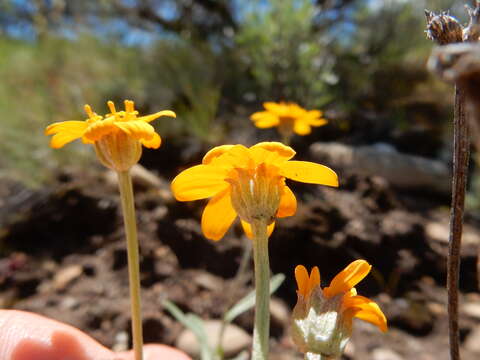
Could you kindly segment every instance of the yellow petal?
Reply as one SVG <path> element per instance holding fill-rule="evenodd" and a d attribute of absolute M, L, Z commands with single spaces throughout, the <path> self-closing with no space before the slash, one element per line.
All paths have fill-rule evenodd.
<path fill-rule="evenodd" d="M 298 291 L 296 291 L 304 297 L 306 297 L 307 290 L 308 286 L 309 278 L 307 269 L 302 265 L 297 265 L 294 271 L 297 284 Z"/>
<path fill-rule="evenodd" d="M 191 201 L 210 197 L 226 189 L 230 185 L 224 181 L 226 174 L 224 169 L 207 165 L 197 165 L 185 170 L 175 177 L 171 185 L 172 191 L 176 199 L 180 201 Z"/>
<path fill-rule="evenodd" d="M 222 154 L 218 156 L 212 158 L 208 161 L 213 166 L 217 166 L 227 168 L 249 168 L 253 167 L 253 160 L 251 155 L 249 149 L 242 145 L 238 144 L 233 146 Z"/>
<path fill-rule="evenodd" d="M 244 231 L 246 235 L 249 239 L 253 239 L 253 234 L 251 226 L 249 223 L 242 220 L 241 219 L 241 224 Z M 267 236 L 269 237 L 272 233 L 275 227 L 275 222 L 272 222 L 267 228 Z"/>
<path fill-rule="evenodd" d="M 118 121 L 113 124 L 128 135 L 138 140 L 144 139 L 149 141 L 153 137 L 155 133 L 155 129 L 149 124 L 143 121 L 137 120 L 132 121 L 118 122 Z"/>
<path fill-rule="evenodd" d="M 387 320 L 384 314 L 378 305 L 372 300 L 362 296 L 356 296 L 350 297 L 343 303 L 344 309 L 353 308 L 353 312 L 350 312 L 352 316 L 363 320 L 371 323 L 379 327 L 382 332 L 387 332 Z"/>
<path fill-rule="evenodd" d="M 201 226 L 204 234 L 208 239 L 215 240 L 220 240 L 225 234 L 237 216 L 237 215 L 231 203 L 230 190 L 226 189 L 210 199 L 202 214 Z"/>
<path fill-rule="evenodd" d="M 348 292 L 366 276 L 367 276 L 371 269 L 371 265 L 364 260 L 356 260 L 347 266 L 347 267 L 334 277 L 330 284 L 330 286 L 325 288 L 324 291 L 325 296 L 330 298 L 339 294 Z"/>
<path fill-rule="evenodd" d="M 203 164 L 209 164 L 213 161 L 212 160 L 222 155 L 233 147 L 235 145 L 222 145 L 213 148 L 207 152 L 203 158 L 202 163 Z"/>
<path fill-rule="evenodd" d="M 319 118 L 323 115 L 322 111 L 316 110 L 309 110 L 311 111 L 307 111 L 306 116 L 307 116 L 312 119 L 313 118 Z"/>
<path fill-rule="evenodd" d="M 161 137 L 156 133 L 154 133 L 152 138 L 148 140 L 144 139 L 142 139 L 140 140 L 142 144 L 143 145 L 148 148 L 156 149 L 160 147 L 161 143 Z"/>
<path fill-rule="evenodd" d="M 284 186 L 280 201 L 279 207 L 276 215 L 279 219 L 280 218 L 291 216 L 295 214 L 297 207 L 297 203 L 295 195 L 293 193 L 288 186 Z"/>
<path fill-rule="evenodd" d="M 172 111 L 168 110 L 164 110 L 153 114 L 140 117 L 138 117 L 138 120 L 146 122 L 150 122 L 162 116 L 166 116 L 176 118 L 176 114 Z"/>
<path fill-rule="evenodd" d="M 308 295 L 312 292 L 314 288 L 320 285 L 320 275 L 319 268 L 316 266 L 314 266 L 311 271 L 308 283 Z"/>
<path fill-rule="evenodd" d="M 284 103 L 266 102 L 264 102 L 263 105 L 266 110 L 281 116 L 284 116 L 288 110 L 288 106 Z"/>
<path fill-rule="evenodd" d="M 111 116 L 103 120 L 94 122 L 89 124 L 84 134 L 86 140 L 94 142 L 99 140 L 103 137 L 109 134 L 120 130 L 118 127 L 114 125 L 115 117 Z"/>
<path fill-rule="evenodd" d="M 309 119 L 309 124 L 312 126 L 316 126 L 316 127 L 324 125 L 328 123 L 329 122 L 325 119 L 320 118 L 316 119 Z"/>
<path fill-rule="evenodd" d="M 326 166 L 315 163 L 303 161 L 289 161 L 281 164 L 280 174 L 285 177 L 300 182 L 318 184 L 338 187 L 338 178 L 335 172 Z"/>
<path fill-rule="evenodd" d="M 296 153 L 292 148 L 283 144 L 279 142 L 262 142 L 256 144 L 249 148 L 250 153 L 256 164 L 264 163 L 276 165 L 282 164 L 293 157 Z"/>
<path fill-rule="evenodd" d="M 308 115 L 308 112 L 303 108 L 297 104 L 295 103 L 289 103 L 287 107 L 288 109 L 288 115 L 294 118 L 297 118 L 302 117 Z"/>
<path fill-rule="evenodd" d="M 298 288 L 298 293 L 302 295 L 305 298 L 309 297 L 311 293 L 316 287 L 320 285 L 320 275 L 318 267 L 316 266 L 312 268 L 310 275 L 308 275 L 308 271 L 306 269 L 303 265 L 298 265 L 295 269 L 295 276 Z"/>
<path fill-rule="evenodd" d="M 52 138 L 50 144 L 51 148 L 59 148 L 70 142 L 83 136 L 86 129 L 87 129 L 88 125 L 85 121 L 67 121 L 63 122 L 59 122 L 52 124 L 47 127 L 45 131 L 45 135 L 50 135 L 55 134 Z"/>
<path fill-rule="evenodd" d="M 294 126 L 293 129 L 296 134 L 301 135 L 307 135 L 311 133 L 311 128 L 309 124 L 299 119 L 298 119 L 294 122 Z"/>
<path fill-rule="evenodd" d="M 371 323 L 377 326 L 382 332 L 386 332 L 388 330 L 387 321 L 385 316 L 377 304 L 373 304 L 367 309 L 363 309 L 355 313 L 354 317 L 358 318 Z"/>
<path fill-rule="evenodd" d="M 254 121 L 255 126 L 259 128 L 268 128 L 276 126 L 278 126 L 280 122 L 278 116 L 269 112 L 265 111 L 263 112 L 258 112 L 251 115 L 251 120 Z"/>

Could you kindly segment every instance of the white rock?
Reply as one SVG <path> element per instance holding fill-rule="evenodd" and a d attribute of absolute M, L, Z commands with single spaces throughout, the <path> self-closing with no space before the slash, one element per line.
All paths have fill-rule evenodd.
<path fill-rule="evenodd" d="M 67 285 L 77 278 L 82 274 L 83 270 L 82 266 L 78 265 L 71 265 L 66 267 L 59 270 L 55 275 L 53 280 L 54 288 L 58 290 L 64 289 Z"/>
<path fill-rule="evenodd" d="M 66 310 L 70 310 L 75 308 L 78 307 L 79 303 L 79 302 L 75 297 L 67 296 L 66 295 L 61 301 L 59 305 L 60 308 Z"/>
<path fill-rule="evenodd" d="M 128 350 L 129 336 L 129 334 L 125 331 L 121 331 L 115 335 L 114 342 L 114 346 L 113 344 L 112 350 L 117 352 L 120 351 L 124 351 Z"/>
<path fill-rule="evenodd" d="M 478 319 L 480 319 L 480 303 L 467 303 L 463 305 L 462 310 L 463 313 L 471 317 Z"/>
<path fill-rule="evenodd" d="M 223 337 L 223 349 L 226 357 L 234 356 L 244 349 L 248 348 L 251 343 L 251 336 L 246 331 L 235 325 L 232 324 L 227 326 Z M 200 353 L 200 347 L 196 337 L 189 329 L 185 329 L 178 338 L 176 342 L 176 347 L 193 357 L 199 357 Z M 216 349 L 218 338 L 222 322 L 218 320 L 205 320 L 204 325 L 205 331 L 208 337 L 208 343 L 211 349 Z"/>
<path fill-rule="evenodd" d="M 403 360 L 403 358 L 397 353 L 392 350 L 385 348 L 376 348 L 372 353 L 372 359 L 375 360 Z"/>
<path fill-rule="evenodd" d="M 344 350 L 345 357 L 346 356 L 350 358 L 353 358 L 355 353 L 355 347 L 353 341 L 349 341 L 346 346 Z"/>
<path fill-rule="evenodd" d="M 477 326 L 467 337 L 465 341 L 465 348 L 470 351 L 480 354 L 480 326 Z"/>
<path fill-rule="evenodd" d="M 281 301 L 275 298 L 272 298 L 270 302 L 270 313 L 272 317 L 272 320 L 278 321 L 281 324 L 286 324 L 289 322 L 290 318 L 290 312 L 285 304 Z"/>

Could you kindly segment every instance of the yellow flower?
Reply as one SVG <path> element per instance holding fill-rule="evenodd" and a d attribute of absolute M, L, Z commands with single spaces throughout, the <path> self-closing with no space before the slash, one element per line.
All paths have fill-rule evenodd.
<path fill-rule="evenodd" d="M 327 119 L 322 118 L 322 112 L 318 110 L 307 110 L 294 103 L 288 103 L 282 102 L 278 103 L 272 102 L 265 102 L 263 105 L 266 110 L 252 114 L 251 119 L 258 128 L 268 128 L 277 126 L 281 135 L 291 135 L 293 132 L 299 135 L 307 135 L 311 133 L 311 126 L 317 127 L 327 124 Z"/>
<path fill-rule="evenodd" d="M 338 186 L 338 181 L 336 173 L 327 167 L 316 163 L 289 160 L 295 155 L 294 149 L 277 142 L 263 142 L 248 148 L 242 145 L 225 145 L 213 148 L 204 157 L 201 165 L 194 166 L 181 172 L 172 182 L 172 190 L 177 200 L 182 201 L 188 201 L 211 198 L 208 203 L 203 213 L 201 223 L 203 232 L 207 238 L 214 240 L 221 239 L 238 215 L 244 229 L 248 236 L 252 237 L 250 224 L 256 220 L 265 221 L 269 226 L 269 234 L 273 229 L 275 218 L 291 216 L 296 212 L 296 198 L 290 189 L 285 183 L 285 178 L 307 183 L 321 184 L 331 186 Z"/>
<path fill-rule="evenodd" d="M 305 267 L 300 265 L 295 268 L 295 276 L 298 287 L 297 295 L 298 299 L 292 315 L 292 337 L 300 351 L 321 354 L 325 356 L 340 356 L 351 334 L 352 328 L 352 321 L 354 317 L 367 321 L 375 325 L 383 332 L 387 332 L 387 319 L 377 304 L 368 298 L 358 295 L 354 287 L 358 283 L 370 272 L 371 266 L 364 260 L 356 260 L 350 264 L 342 271 L 334 277 L 329 286 L 321 289 L 320 284 L 320 275 L 318 267 L 314 267 L 309 276 Z"/>
<path fill-rule="evenodd" d="M 142 145 L 148 148 L 158 148 L 162 140 L 149 123 L 161 116 L 176 117 L 175 113 L 169 110 L 165 110 L 146 116 L 138 117 L 138 112 L 134 108 L 134 101 L 125 100 L 125 110 L 117 112 L 112 101 L 107 102 L 110 112 L 103 117 L 93 112 L 89 105 L 84 105 L 88 118 L 84 121 L 70 121 L 58 122 L 50 125 L 46 128 L 45 135 L 53 135 L 50 144 L 51 148 L 61 148 L 66 144 L 77 139 L 82 139 L 83 143 L 93 144 L 100 161 L 106 166 L 118 171 L 126 171 L 140 159 Z"/>

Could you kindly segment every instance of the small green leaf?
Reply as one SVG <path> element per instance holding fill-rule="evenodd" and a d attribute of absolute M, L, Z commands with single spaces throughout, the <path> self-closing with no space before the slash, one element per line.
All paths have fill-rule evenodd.
<path fill-rule="evenodd" d="M 224 314 L 224 322 L 230 323 L 238 316 L 251 308 L 253 308 L 255 304 L 255 291 L 252 291 L 240 300 L 230 309 Z M 273 294 L 283 282 L 285 279 L 285 274 L 276 274 L 271 278 L 270 283 L 270 294 Z"/>

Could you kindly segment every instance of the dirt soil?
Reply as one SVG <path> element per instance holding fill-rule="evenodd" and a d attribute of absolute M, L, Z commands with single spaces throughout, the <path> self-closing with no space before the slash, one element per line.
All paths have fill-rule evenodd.
<path fill-rule="evenodd" d="M 360 294 L 373 298 L 379 303 L 389 320 L 390 331 L 384 335 L 371 325 L 358 321 L 344 358 L 384 360 L 409 359 L 448 359 L 445 277 L 448 225 L 448 199 L 425 191 L 407 193 L 393 189 L 380 178 L 341 177 L 343 185 L 337 189 L 309 185 L 291 184 L 299 202 L 298 215 L 279 221 L 270 241 L 271 272 L 286 274 L 286 280 L 274 296 L 277 305 L 290 312 L 296 301 L 296 288 L 292 271 L 297 264 L 319 265 L 324 285 L 353 259 L 364 258 L 374 266 L 374 270 L 357 288 Z M 107 346 L 119 349 L 131 345 L 123 339 L 130 333 L 127 264 L 119 201 L 114 178 L 103 170 L 94 169 L 60 174 L 56 183 L 51 188 L 32 191 L 12 181 L 2 181 L 0 185 L 0 279 L 0 307 L 32 311 L 76 326 Z M 163 309 L 162 301 L 168 298 L 185 311 L 192 312 L 206 319 L 219 319 L 227 308 L 252 289 L 250 265 L 246 277 L 234 280 L 241 259 L 245 241 L 238 225 L 220 242 L 208 241 L 202 236 L 199 223 L 204 202 L 179 203 L 172 199 L 166 179 L 162 179 L 164 186 L 159 189 L 137 182 L 135 189 L 141 257 L 141 270 L 145 341 L 173 344 L 184 328 Z M 480 337 L 480 298 L 476 268 L 480 226 L 477 220 L 467 216 L 466 232 L 462 254 L 461 285 L 461 327 L 463 360 L 479 359 Z M 302 359 L 289 338 L 288 316 L 276 315 L 272 324 L 272 359 Z M 252 329 L 253 311 L 249 311 L 234 322 L 249 333 Z"/>

